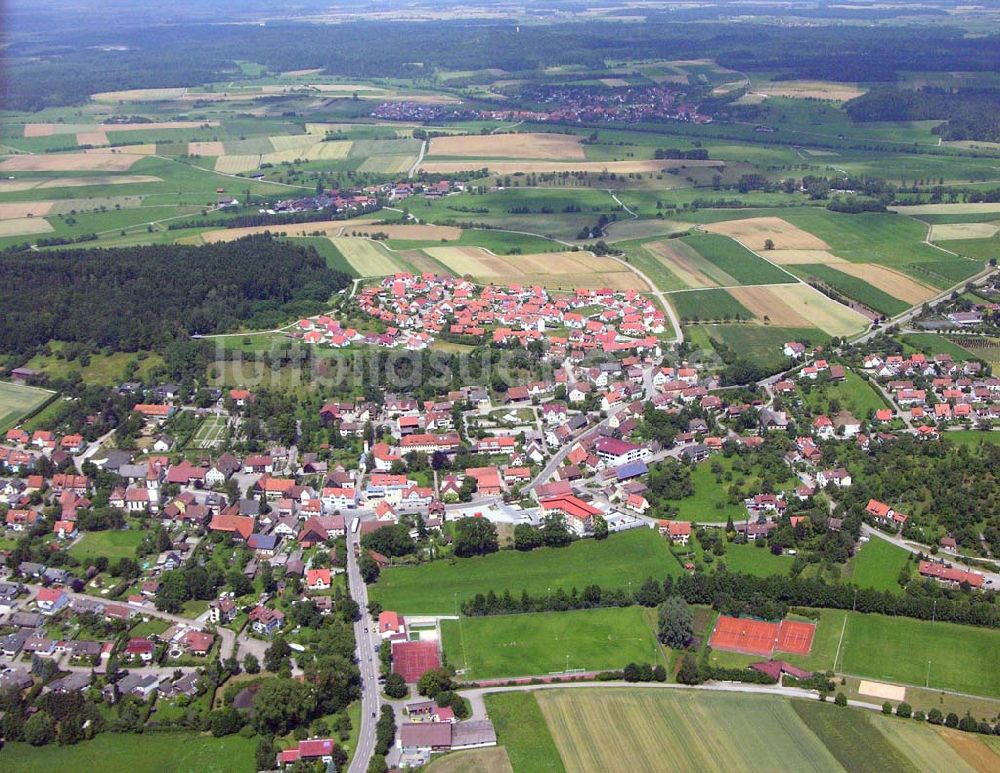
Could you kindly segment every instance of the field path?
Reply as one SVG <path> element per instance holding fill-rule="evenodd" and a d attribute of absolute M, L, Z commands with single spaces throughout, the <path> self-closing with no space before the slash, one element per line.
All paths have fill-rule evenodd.
<path fill-rule="evenodd" d="M 416 172 L 423 160 L 428 147 L 428 143 L 425 139 L 422 143 L 417 159 L 408 171 L 407 176 L 410 180 L 415 176 Z"/>

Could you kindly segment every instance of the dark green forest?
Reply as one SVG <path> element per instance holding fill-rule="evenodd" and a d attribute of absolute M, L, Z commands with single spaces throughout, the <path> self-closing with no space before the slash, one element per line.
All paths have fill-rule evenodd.
<path fill-rule="evenodd" d="M 233 62 L 250 58 L 276 71 L 322 67 L 330 74 L 347 77 L 400 77 L 420 79 L 439 67 L 457 71 L 499 68 L 524 75 L 553 64 L 577 64 L 601 69 L 608 58 L 715 58 L 722 65 L 744 71 L 769 70 L 784 78 L 818 78 L 842 81 L 895 82 L 900 71 L 1000 71 L 1000 36 L 965 37 L 960 29 L 894 26 L 869 27 L 859 26 L 788 27 L 771 24 L 677 23 L 677 17 L 653 14 L 644 25 L 601 22 L 521 26 L 508 22 L 373 23 L 367 22 L 325 26 L 298 24 L 255 26 L 190 24 L 119 30 L 81 30 L 70 46 L 64 38 L 47 42 L 43 34 L 12 42 L 6 50 L 0 99 L 8 108 L 26 110 L 85 101 L 90 93 L 116 89 L 186 86 L 218 80 L 238 80 L 243 77 Z M 106 51 L 92 46 L 122 45 L 128 50 Z"/>
<path fill-rule="evenodd" d="M 1000 90 L 988 88 L 949 90 L 926 87 L 919 90 L 879 88 L 846 103 L 845 108 L 852 120 L 858 122 L 881 121 L 941 120 L 946 122 L 933 130 L 947 140 L 965 140 L 1000 141 Z"/>
<path fill-rule="evenodd" d="M 295 316 L 319 312 L 333 293 L 351 284 L 349 275 L 331 270 L 313 248 L 294 245 L 266 234 L 206 246 L 158 245 L 123 248 L 6 252 L 0 258 L 0 352 L 16 354 L 31 353 L 53 338 L 126 352 L 161 347 L 175 337 L 231 331 L 242 324 L 248 327 L 272 326 Z"/>

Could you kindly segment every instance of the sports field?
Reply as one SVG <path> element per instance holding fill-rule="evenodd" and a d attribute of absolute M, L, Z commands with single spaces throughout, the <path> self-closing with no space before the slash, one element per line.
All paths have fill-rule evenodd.
<path fill-rule="evenodd" d="M 1000 697 L 1000 672 L 997 668 L 997 654 L 1000 650 L 1000 631 L 996 630 L 939 622 L 935 623 L 899 617 L 889 617 L 871 614 L 849 614 L 837 671 L 859 676 L 962 692 L 989 697 Z"/>
<path fill-rule="evenodd" d="M 640 607 L 627 607 L 468 618 L 441 621 L 443 646 L 449 663 L 462 672 L 465 679 L 484 679 L 519 676 L 538 676 L 568 669 L 592 671 L 621 668 L 629 662 L 650 663 L 662 662 L 646 611 Z"/>
<path fill-rule="evenodd" d="M 902 588 L 898 581 L 901 571 L 906 565 L 910 554 L 906 550 L 878 537 L 873 537 L 862 546 L 850 563 L 852 570 L 850 581 L 861 588 L 873 588 L 894 593 L 902 593 Z"/>
<path fill-rule="evenodd" d="M 493 590 L 499 595 L 508 590 L 517 598 L 524 589 L 534 596 L 562 587 L 568 594 L 574 586 L 581 590 L 592 583 L 609 588 L 627 588 L 630 581 L 635 589 L 649 577 L 661 578 L 668 574 L 678 575 L 682 568 L 669 550 L 664 539 L 653 530 L 638 529 L 610 536 L 606 541 L 582 540 L 564 548 L 543 548 L 527 553 L 504 551 L 488 556 L 435 561 L 412 567 L 391 568 L 383 571 L 377 583 L 369 587 L 369 596 L 385 608 L 408 614 L 454 614 L 463 600 Z"/>
<path fill-rule="evenodd" d="M 26 415 L 37 409 L 53 396 L 53 392 L 43 389 L 6 382 L 0 382 L 0 430 L 5 431 L 16 424 Z"/>
<path fill-rule="evenodd" d="M 779 623 L 775 623 L 747 618 L 719 616 L 709 642 L 712 648 L 769 657 L 776 652 L 784 652 L 792 654 L 806 656 L 810 653 L 816 628 L 815 624 L 791 620 L 784 620 Z"/>
<path fill-rule="evenodd" d="M 486 284 L 499 282 L 537 285 L 559 289 L 590 288 L 608 287 L 619 290 L 631 289 L 648 290 L 648 285 L 626 266 L 610 258 L 597 256 L 587 251 L 573 251 L 522 255 L 498 255 L 479 247 L 429 247 L 424 252 L 446 266 L 456 275 L 472 277 L 475 281 Z"/>

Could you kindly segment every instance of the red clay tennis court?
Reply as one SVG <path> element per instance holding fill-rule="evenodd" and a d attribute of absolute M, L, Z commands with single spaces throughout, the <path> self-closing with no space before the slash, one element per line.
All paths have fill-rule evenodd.
<path fill-rule="evenodd" d="M 812 623 L 784 620 L 780 625 L 777 642 L 776 649 L 783 652 L 805 655 L 810 653 L 816 626 Z"/>
<path fill-rule="evenodd" d="M 784 621 L 780 624 L 745 618 L 736 618 L 728 616 L 720 616 L 710 639 L 710 646 L 717 649 L 769 657 L 776 650 L 797 654 L 806 654 L 810 651 L 815 628 L 814 624 L 792 621 Z"/>
<path fill-rule="evenodd" d="M 392 647 L 393 670 L 401 674 L 407 683 L 416 683 L 424 673 L 442 667 L 437 642 L 431 641 L 395 642 Z"/>

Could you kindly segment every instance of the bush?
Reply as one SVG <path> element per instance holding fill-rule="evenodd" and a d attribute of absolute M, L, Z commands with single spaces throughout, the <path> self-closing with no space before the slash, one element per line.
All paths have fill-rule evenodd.
<path fill-rule="evenodd" d="M 838 691 L 835 697 L 834 703 L 838 706 L 848 706 L 847 696 L 842 692 Z"/>
<path fill-rule="evenodd" d="M 937 725 L 941 725 L 943 722 L 943 714 L 938 708 L 934 708 L 928 711 L 927 717 L 927 721 L 932 724 Z"/>
<path fill-rule="evenodd" d="M 893 711 L 892 704 L 887 701 L 882 704 L 882 713 L 885 715 L 891 715 Z M 956 720 L 957 722 L 957 717 Z"/>
<path fill-rule="evenodd" d="M 901 702 L 896 708 L 896 712 L 897 716 L 904 718 L 910 718 L 912 715 L 912 710 L 911 705 L 905 702 Z"/>
<path fill-rule="evenodd" d="M 922 722 L 926 720 L 926 714 L 921 710 L 917 710 L 912 714 L 912 718 L 918 721 Z"/>
<path fill-rule="evenodd" d="M 404 698 L 408 695 L 409 691 L 404 679 L 398 672 L 391 672 L 386 680 L 384 690 L 385 694 L 394 699 L 400 699 Z"/>
<path fill-rule="evenodd" d="M 957 728 L 959 725 L 959 719 L 958 715 L 951 711 L 946 717 L 944 723 L 946 727 L 953 728 Z"/>

